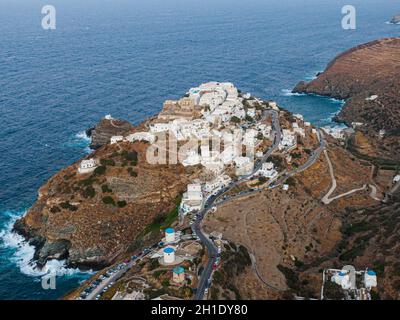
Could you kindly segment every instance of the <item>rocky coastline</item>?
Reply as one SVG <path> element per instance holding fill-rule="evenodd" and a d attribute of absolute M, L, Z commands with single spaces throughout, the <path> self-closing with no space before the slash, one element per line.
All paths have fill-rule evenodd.
<path fill-rule="evenodd" d="M 346 101 L 344 106 L 334 120 L 352 126 L 358 125 L 357 129 L 365 133 L 372 140 L 386 139 L 385 147 L 388 152 L 396 157 L 400 156 L 398 140 L 400 136 L 400 79 L 399 75 L 400 69 L 400 38 L 385 38 L 354 47 L 340 54 L 329 63 L 324 71 L 310 82 L 300 81 L 291 92 L 295 93 L 316 94 Z"/>

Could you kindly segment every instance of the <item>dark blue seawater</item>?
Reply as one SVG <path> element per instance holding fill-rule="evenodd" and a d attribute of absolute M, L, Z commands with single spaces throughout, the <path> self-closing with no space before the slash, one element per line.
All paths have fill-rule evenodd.
<path fill-rule="evenodd" d="M 301 79 L 310 79 L 337 54 L 357 44 L 383 37 L 400 35 L 400 26 L 385 24 L 393 14 L 400 10 L 400 5 L 391 0 L 351 0 L 357 9 L 357 30 L 347 32 L 341 28 L 341 8 L 349 1 L 333 0 L 147 0 L 76 0 L 26 1 L 0 0 L 0 114 L 2 118 L 0 126 L 0 299 L 55 299 L 78 285 L 88 274 L 60 269 L 62 276 L 57 278 L 57 290 L 42 291 L 38 274 L 32 273 L 26 261 L 31 253 L 26 245 L 17 246 L 18 238 L 8 232 L 12 222 L 35 201 L 38 188 L 53 174 L 77 160 L 87 153 L 88 142 L 81 133 L 108 113 L 137 123 L 160 111 L 164 99 L 180 97 L 190 87 L 209 80 L 231 81 L 243 90 L 265 99 L 273 99 L 289 110 L 301 113 L 314 124 L 326 125 L 342 104 L 325 98 L 287 95 L 288 91 Z M 45 32 L 41 27 L 41 7 L 46 4 L 53 4 L 57 10 L 57 30 Z"/>

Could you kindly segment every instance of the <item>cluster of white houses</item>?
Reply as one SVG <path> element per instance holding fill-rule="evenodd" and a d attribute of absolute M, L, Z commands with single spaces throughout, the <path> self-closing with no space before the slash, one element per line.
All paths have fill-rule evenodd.
<path fill-rule="evenodd" d="M 189 90 L 185 97 L 177 101 L 173 100 L 165 101 L 162 112 L 158 115 L 157 119 L 152 121 L 147 132 L 138 132 L 123 136 L 112 136 L 109 143 L 144 141 L 152 144 L 160 139 L 162 133 L 167 133 L 175 138 L 177 142 L 196 142 L 192 145 L 179 150 L 179 159 L 183 167 L 201 165 L 211 174 L 208 181 L 189 184 L 183 197 L 180 209 L 185 213 L 201 210 L 206 199 L 231 183 L 231 178 L 225 174 L 225 169 L 229 166 L 235 169 L 238 176 L 246 175 L 253 172 L 254 166 L 254 157 L 263 157 L 262 151 L 253 153 L 264 139 L 271 139 L 272 126 L 260 121 L 253 121 L 257 116 L 261 116 L 264 103 L 248 94 L 240 94 L 236 87 L 232 83 L 224 82 L 209 82 Z M 291 129 L 282 129 L 282 139 L 278 149 L 289 151 L 297 147 L 297 135 L 305 137 L 305 127 L 309 127 L 310 123 L 304 121 L 302 115 L 295 114 Z M 256 174 L 272 180 L 277 177 L 278 173 L 271 162 L 263 164 Z M 96 159 L 82 161 L 79 168 L 80 173 L 92 172 L 97 166 Z M 267 102 L 270 109 L 279 110 L 275 102 Z M 244 149 L 252 150 L 244 153 Z M 223 151 L 219 150 L 223 144 Z"/>

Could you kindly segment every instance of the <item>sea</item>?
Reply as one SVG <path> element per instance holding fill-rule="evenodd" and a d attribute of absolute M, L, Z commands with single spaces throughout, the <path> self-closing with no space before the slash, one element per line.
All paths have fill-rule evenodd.
<path fill-rule="evenodd" d="M 0 299 L 58 299 L 89 277 L 91 272 L 66 268 L 63 262 L 49 262 L 43 270 L 37 270 L 32 263 L 33 249 L 18 236 L 11 232 L 12 224 L 36 201 L 38 188 L 52 175 L 91 152 L 85 131 L 108 113 L 136 124 L 161 111 L 163 100 L 179 98 L 191 87 L 207 81 L 230 81 L 242 90 L 264 99 L 276 100 L 281 106 L 291 111 L 303 114 L 306 119 L 319 126 L 335 126 L 331 118 L 342 108 L 344 102 L 322 97 L 291 94 L 291 90 L 299 80 L 311 80 L 339 53 L 358 44 L 380 38 L 400 35 L 400 26 L 387 23 L 400 9 L 400 3 L 390 0 L 351 0 L 356 10 L 356 30 L 342 29 L 342 7 L 348 4 L 347 0 L 86 0 L 23 0 L 0 0 L 0 114 L 2 118 L 0 125 Z M 56 10 L 56 30 L 42 29 L 43 5 L 52 5 Z M 43 274 L 56 272 L 56 289 L 43 290 L 41 281 Z"/>

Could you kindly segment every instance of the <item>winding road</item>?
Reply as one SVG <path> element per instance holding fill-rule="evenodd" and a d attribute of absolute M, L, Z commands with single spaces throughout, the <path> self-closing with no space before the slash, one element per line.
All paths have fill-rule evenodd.
<path fill-rule="evenodd" d="M 192 226 L 192 230 L 200 239 L 200 240 L 207 249 L 209 259 L 207 264 L 202 273 L 196 293 L 195 298 L 197 300 L 203 300 L 205 289 L 209 286 L 214 265 L 218 255 L 218 251 L 212 240 L 205 234 L 201 228 L 201 223 L 205 216 L 216 202 L 216 200 L 236 186 L 240 183 L 251 178 L 260 169 L 262 165 L 278 147 L 281 141 L 282 136 L 279 119 L 279 112 L 275 110 L 266 110 L 263 117 L 270 115 L 272 118 L 272 127 L 274 139 L 273 143 L 268 150 L 263 156 L 262 159 L 258 160 L 255 165 L 251 174 L 242 177 L 225 188 L 220 190 L 217 194 L 209 197 L 204 205 L 204 209 L 197 214 L 198 217 Z"/>
<path fill-rule="evenodd" d="M 238 181 L 232 183 L 227 187 L 223 189 L 216 195 L 209 198 L 205 204 L 204 209 L 197 214 L 197 218 L 192 227 L 193 232 L 199 236 L 201 242 L 207 247 L 209 260 L 201 276 L 195 297 L 196 300 L 200 300 L 204 299 L 204 293 L 206 288 L 210 286 L 213 266 L 216 261 L 218 254 L 217 248 L 204 232 L 201 230 L 201 222 L 210 209 L 221 196 L 240 183 L 253 177 L 254 175 L 261 167 L 278 147 L 282 138 L 282 134 L 279 119 L 279 113 L 274 110 L 268 110 L 266 113 L 272 116 L 273 126 L 274 141 L 268 150 L 264 155 L 262 159 L 257 162 L 252 173 L 246 176 L 241 177 Z M 306 170 L 314 164 L 322 152 L 326 148 L 327 144 L 322 131 L 318 129 L 317 133 L 320 146 L 315 150 L 312 153 L 306 162 L 294 171 L 285 174 L 279 178 L 268 187 L 271 189 L 276 188 L 284 183 L 289 178 L 297 174 Z M 265 284 L 275 290 L 276 288 L 267 283 L 260 277 L 255 261 L 255 257 L 251 254 L 252 265 L 259 279 Z M 238 197 L 246 196 L 255 193 L 262 192 L 259 190 L 252 190 L 250 191 L 239 194 Z M 218 203 L 220 205 L 237 197 L 229 197 Z"/>

